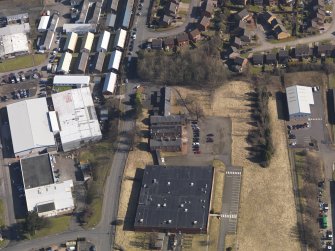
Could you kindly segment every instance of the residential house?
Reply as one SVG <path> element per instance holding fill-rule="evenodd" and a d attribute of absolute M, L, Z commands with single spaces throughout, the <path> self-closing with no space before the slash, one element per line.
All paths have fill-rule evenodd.
<path fill-rule="evenodd" d="M 239 57 L 235 57 L 237 58 L 233 59 L 233 67 L 234 67 L 236 71 L 241 72 L 244 70 L 248 62 L 249 61 L 245 58 Z"/>
<path fill-rule="evenodd" d="M 175 39 L 171 37 L 166 37 L 163 42 L 164 44 L 164 48 L 167 50 L 173 49 L 175 46 Z"/>
<path fill-rule="evenodd" d="M 287 31 L 283 25 L 280 24 L 275 27 L 274 27 L 273 31 L 277 39 L 280 40 L 289 38 L 291 36 Z"/>
<path fill-rule="evenodd" d="M 252 16 L 248 11 L 247 9 L 244 9 L 242 10 L 236 14 L 235 15 L 235 20 L 239 21 L 241 20 L 247 22 L 245 21 L 251 20 L 249 19 L 253 17 Z"/>
<path fill-rule="evenodd" d="M 187 34 L 185 33 L 181 33 L 176 36 L 177 44 L 180 47 L 184 46 L 189 44 L 189 38 Z"/>
<path fill-rule="evenodd" d="M 207 0 L 205 4 L 204 12 L 203 15 L 208 17 L 210 18 L 212 17 L 213 9 L 214 11 L 214 6 L 212 0 Z"/>
<path fill-rule="evenodd" d="M 160 21 L 160 25 L 161 27 L 165 27 L 165 28 L 171 25 L 173 18 L 171 16 L 165 15 L 164 15 Z"/>
<path fill-rule="evenodd" d="M 227 55 L 229 59 L 233 59 L 239 56 L 240 56 L 240 55 L 237 48 L 233 46 L 231 46 L 227 49 L 226 54 Z"/>
<path fill-rule="evenodd" d="M 333 56 L 334 48 L 335 47 L 331 44 L 320 44 L 317 48 L 317 56 L 320 57 L 329 57 Z"/>
<path fill-rule="evenodd" d="M 262 66 L 264 62 L 264 55 L 262 54 L 254 54 L 252 57 L 252 61 L 253 65 L 260 66 Z"/>
<path fill-rule="evenodd" d="M 282 65 L 286 65 L 288 62 L 289 56 L 289 52 L 286 50 L 279 50 L 278 55 L 278 63 Z"/>
<path fill-rule="evenodd" d="M 238 25 L 229 33 L 232 35 L 237 35 L 244 31 L 246 28 L 246 23 L 244 21 L 240 20 L 238 23 Z"/>
<path fill-rule="evenodd" d="M 163 49 L 163 43 L 162 39 L 158 38 L 159 39 L 153 39 L 152 41 L 151 48 L 154 49 L 159 50 Z"/>
<path fill-rule="evenodd" d="M 268 53 L 270 54 L 266 54 L 265 57 L 265 63 L 268 65 L 276 65 L 277 63 L 277 57 L 276 53 Z"/>
<path fill-rule="evenodd" d="M 168 16 L 169 15 L 175 16 L 177 13 L 179 5 L 174 2 L 170 1 L 172 2 L 168 2 L 165 8 L 165 12 Z"/>
<path fill-rule="evenodd" d="M 237 36 L 241 39 L 241 41 L 244 43 L 250 43 L 251 41 L 251 36 L 250 32 L 245 29 Z"/>
<path fill-rule="evenodd" d="M 276 19 L 275 15 L 272 12 L 268 11 L 267 12 L 263 12 L 261 15 L 262 20 L 266 23 L 270 25 L 271 25 L 271 22 L 275 19 Z"/>
<path fill-rule="evenodd" d="M 194 41 L 192 42 L 197 42 L 201 37 L 201 31 L 200 33 L 199 29 L 195 29 L 189 32 L 189 36 L 190 40 Z"/>
<path fill-rule="evenodd" d="M 312 55 L 312 51 L 310 47 L 307 45 L 299 45 L 301 46 L 297 46 L 294 51 L 294 54 L 296 58 L 307 58 L 311 56 Z"/>
<path fill-rule="evenodd" d="M 199 28 L 199 30 L 203 31 L 207 30 L 207 29 L 210 24 L 210 18 L 206 17 L 208 16 L 203 16 L 198 26 Z"/>
<path fill-rule="evenodd" d="M 243 44 L 240 38 L 238 37 L 234 37 L 232 44 L 233 46 L 239 49 L 242 48 Z"/>

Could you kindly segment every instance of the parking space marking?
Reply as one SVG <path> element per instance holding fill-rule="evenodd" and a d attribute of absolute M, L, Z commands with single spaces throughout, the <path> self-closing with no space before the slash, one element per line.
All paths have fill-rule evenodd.
<path fill-rule="evenodd" d="M 320 118 L 309 118 L 310 121 L 322 121 L 324 119 Z"/>
<path fill-rule="evenodd" d="M 230 171 L 226 171 L 226 174 L 231 175 L 241 175 L 241 172 Z"/>
<path fill-rule="evenodd" d="M 236 219 L 237 218 L 237 214 L 221 214 L 221 217 L 224 218 Z"/>

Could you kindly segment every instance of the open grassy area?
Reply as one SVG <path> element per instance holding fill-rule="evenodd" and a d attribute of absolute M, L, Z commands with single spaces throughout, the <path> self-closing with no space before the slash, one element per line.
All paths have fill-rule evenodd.
<path fill-rule="evenodd" d="M 7 59 L 3 60 L 0 64 L 0 72 L 8 72 L 31 67 L 37 66 L 44 62 L 47 56 L 46 54 L 31 54 L 29 55 L 19 56 L 15 58 L 11 59 Z"/>
<path fill-rule="evenodd" d="M 273 44 L 277 44 L 280 43 L 293 41 L 296 40 L 296 37 L 290 37 L 286 39 L 276 40 L 269 40 L 267 41 Z"/>
<path fill-rule="evenodd" d="M 66 231 L 69 227 L 71 216 L 64 215 L 66 216 L 62 216 L 50 218 L 50 225 L 48 228 L 44 228 L 38 231 L 35 232 L 37 233 L 33 236 L 27 237 L 31 239 L 39 238 L 55 234 L 60 233 Z"/>
<path fill-rule="evenodd" d="M 73 88 L 70 86 L 54 86 L 53 89 L 58 92 L 62 92 L 67 90 L 71 90 Z"/>
<path fill-rule="evenodd" d="M 5 217 L 4 212 L 5 214 L 4 209 L 4 204 L 3 200 L 0 199 L 0 226 L 4 226 L 5 224 L 5 219 L 4 219 Z"/>

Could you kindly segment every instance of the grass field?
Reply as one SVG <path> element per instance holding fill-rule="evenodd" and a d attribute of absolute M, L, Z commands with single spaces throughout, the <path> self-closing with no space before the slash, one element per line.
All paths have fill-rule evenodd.
<path fill-rule="evenodd" d="M 67 90 L 71 90 L 73 88 L 70 86 L 54 86 L 53 89 L 58 92 L 62 92 Z"/>
<path fill-rule="evenodd" d="M 60 233 L 66 231 L 69 227 L 71 216 L 60 216 L 58 217 L 50 218 L 50 227 L 42 229 L 36 232 L 36 234 L 29 239 L 32 239 L 39 238 L 47 236 L 54 234 Z"/>
<path fill-rule="evenodd" d="M 44 62 L 46 59 L 47 55 L 45 54 L 31 54 L 29 55 L 19 56 L 15 58 L 3 60 L 0 64 L 0 72 L 8 72 L 27 68 L 37 66 Z"/>
<path fill-rule="evenodd" d="M 0 226 L 4 226 L 5 224 L 5 220 L 4 216 L 5 218 L 4 212 L 5 214 L 4 209 L 4 205 L 3 200 L 0 200 Z"/>

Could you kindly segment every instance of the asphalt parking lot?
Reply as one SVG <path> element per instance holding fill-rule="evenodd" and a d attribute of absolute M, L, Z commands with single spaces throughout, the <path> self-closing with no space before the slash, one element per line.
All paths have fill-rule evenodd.
<path fill-rule="evenodd" d="M 186 165 L 207 165 L 211 164 L 214 159 L 222 160 L 226 165 L 231 165 L 231 121 L 229 118 L 219 117 L 206 117 L 201 119 L 195 124 L 191 123 L 187 125 L 187 137 L 188 139 L 187 154 L 182 156 L 176 156 L 166 157 L 165 160 L 168 164 L 172 165 L 176 165 L 183 163 Z M 198 130 L 192 129 L 192 124 L 194 128 L 195 127 L 200 129 Z"/>
<path fill-rule="evenodd" d="M 310 127 L 306 127 L 297 129 L 291 129 L 291 134 L 293 134 L 296 139 L 289 139 L 289 143 L 291 144 L 291 147 L 315 147 L 319 144 L 323 142 L 325 138 L 324 127 L 324 115 L 323 117 L 324 112 L 322 100 L 322 92 L 318 91 L 313 93 L 314 99 L 314 105 L 311 105 L 311 117 L 307 119 L 303 120 L 292 120 L 288 122 L 288 126 L 299 125 L 306 123 L 310 125 Z M 291 142 L 297 142 L 296 143 Z"/>

